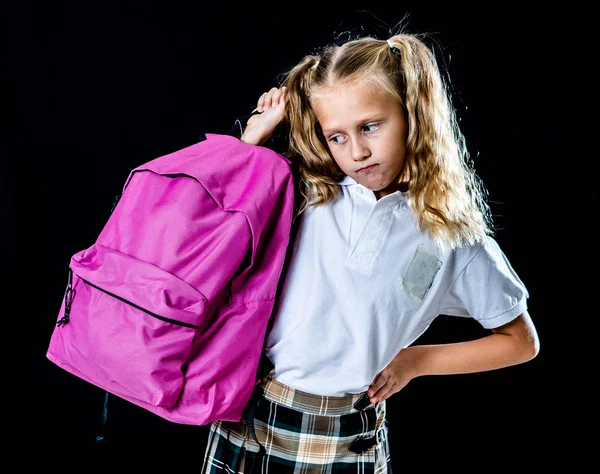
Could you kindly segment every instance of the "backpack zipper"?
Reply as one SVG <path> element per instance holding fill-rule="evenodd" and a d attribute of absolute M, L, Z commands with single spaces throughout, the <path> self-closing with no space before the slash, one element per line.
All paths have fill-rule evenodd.
<path fill-rule="evenodd" d="M 56 323 L 59 327 L 63 325 L 68 323 L 70 318 L 70 311 L 73 298 L 72 281 L 72 272 L 71 268 L 69 268 L 67 289 L 66 289 L 64 298 L 65 302 L 65 308 L 63 317 Z"/>
<path fill-rule="evenodd" d="M 129 301 L 124 299 L 101 288 L 82 278 L 81 279 L 85 284 L 94 288 L 133 307 L 153 317 L 162 321 L 176 325 L 194 329 L 198 329 L 199 326 L 164 317 L 156 314 Z M 67 289 L 65 293 L 65 309 L 63 317 L 57 322 L 57 326 L 62 326 L 70 321 L 70 311 L 73 298 L 72 281 L 72 271 L 69 267 L 69 272 Z"/>

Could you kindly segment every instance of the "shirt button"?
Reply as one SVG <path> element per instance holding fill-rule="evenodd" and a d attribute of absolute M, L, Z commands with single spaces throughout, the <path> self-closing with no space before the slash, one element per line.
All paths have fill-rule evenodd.
<path fill-rule="evenodd" d="M 357 189 L 357 192 L 361 194 L 364 192 L 363 188 L 359 186 Z"/>

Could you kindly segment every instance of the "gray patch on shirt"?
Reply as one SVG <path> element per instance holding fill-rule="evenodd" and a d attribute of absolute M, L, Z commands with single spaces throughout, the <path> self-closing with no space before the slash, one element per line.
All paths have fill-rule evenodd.
<path fill-rule="evenodd" d="M 425 245 L 421 244 L 417 248 L 406 272 L 401 282 L 403 287 L 417 302 L 421 302 L 425 296 L 442 264 L 442 263 L 432 251 L 428 249 Z"/>

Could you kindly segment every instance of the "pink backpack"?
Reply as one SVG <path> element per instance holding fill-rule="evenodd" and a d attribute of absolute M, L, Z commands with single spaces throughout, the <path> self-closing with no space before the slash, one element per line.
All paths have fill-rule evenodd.
<path fill-rule="evenodd" d="M 113 394 L 177 423 L 203 425 L 215 420 L 239 421 L 258 379 L 257 371 L 289 240 L 293 211 L 293 180 L 289 160 L 267 148 L 249 145 L 231 136 L 207 134 L 205 140 L 148 162 L 131 171 L 119 200 L 95 243 L 71 257 L 67 286 L 47 353 L 48 359 L 63 369 Z"/>

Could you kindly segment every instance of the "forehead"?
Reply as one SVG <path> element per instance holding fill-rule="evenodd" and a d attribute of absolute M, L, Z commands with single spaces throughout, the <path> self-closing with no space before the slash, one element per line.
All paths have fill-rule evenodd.
<path fill-rule="evenodd" d="M 342 128 L 350 127 L 363 120 L 396 112 L 399 106 L 395 100 L 378 88 L 369 84 L 360 83 L 342 85 L 320 90 L 311 95 L 311 104 L 323 129 Z"/>

